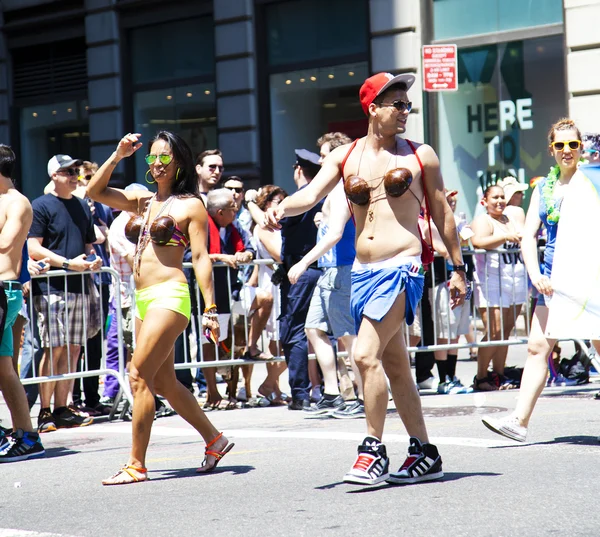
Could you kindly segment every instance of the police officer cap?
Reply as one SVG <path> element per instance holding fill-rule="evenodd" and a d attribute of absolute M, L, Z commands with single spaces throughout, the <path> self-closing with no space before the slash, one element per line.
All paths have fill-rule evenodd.
<path fill-rule="evenodd" d="M 312 152 L 305 149 L 296 149 L 295 152 L 298 165 L 302 167 L 312 167 L 316 166 L 320 167 L 319 161 L 321 157 L 317 154 Z"/>

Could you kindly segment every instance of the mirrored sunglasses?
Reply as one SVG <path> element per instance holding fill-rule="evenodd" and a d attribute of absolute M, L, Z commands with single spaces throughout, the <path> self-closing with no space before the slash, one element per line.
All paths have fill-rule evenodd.
<path fill-rule="evenodd" d="M 170 164 L 173 158 L 172 155 L 164 154 L 157 155 L 149 154 L 145 157 L 146 164 L 150 165 L 154 164 L 158 158 L 161 164 L 166 165 Z"/>

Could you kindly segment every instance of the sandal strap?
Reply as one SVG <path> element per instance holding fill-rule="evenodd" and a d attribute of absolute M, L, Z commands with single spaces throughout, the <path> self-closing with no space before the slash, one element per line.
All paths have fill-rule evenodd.
<path fill-rule="evenodd" d="M 223 436 L 223 432 L 221 432 L 210 442 L 206 445 L 205 451 L 213 445 Z"/>
<path fill-rule="evenodd" d="M 211 455 L 217 459 L 218 460 L 222 459 L 223 457 L 226 453 L 219 451 L 205 450 L 205 456 L 207 456 Z"/>
<path fill-rule="evenodd" d="M 124 465 L 126 466 L 122 467 L 121 471 L 127 473 L 135 482 L 139 482 L 140 478 L 134 473 L 130 470 L 134 470 L 140 473 L 145 474 L 147 473 L 147 468 L 143 468 L 137 467 L 130 465 Z"/>

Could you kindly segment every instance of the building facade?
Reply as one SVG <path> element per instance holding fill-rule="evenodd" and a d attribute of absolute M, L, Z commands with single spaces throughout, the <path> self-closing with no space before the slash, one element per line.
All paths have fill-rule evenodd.
<path fill-rule="evenodd" d="M 218 146 L 224 153 L 227 175 L 237 174 L 252 184 L 275 183 L 293 191 L 291 167 L 296 147 L 317 151 L 316 140 L 325 131 L 343 131 L 355 138 L 364 135 L 367 123 L 357 98 L 361 82 L 373 72 L 414 73 L 418 79 L 409 94 L 413 107 L 407 133 L 409 138 L 430 143 L 438 151 L 446 184 L 461 191 L 458 208 L 471 215 L 482 187 L 510 174 L 525 182 L 546 172 L 550 164 L 546 139 L 547 128 L 557 119 L 570 114 L 587 131 L 600 131 L 600 44 L 592 22 L 600 16 L 600 0 L 383 0 L 169 0 L 2 0 L 0 72 L 0 135 L 15 147 L 20 159 L 19 178 L 28 197 L 39 195 L 47 181 L 46 162 L 56 152 L 103 163 L 125 132 L 140 132 L 145 141 L 160 128 L 180 132 L 196 153 Z M 458 45 L 458 91 L 424 94 L 421 81 L 421 46 L 432 43 Z M 142 180 L 146 169 L 142 150 L 120 165 L 114 179 L 116 185 Z"/>

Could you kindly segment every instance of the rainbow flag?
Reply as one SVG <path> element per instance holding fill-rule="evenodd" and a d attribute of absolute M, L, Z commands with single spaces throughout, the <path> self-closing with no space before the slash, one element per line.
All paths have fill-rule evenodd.
<path fill-rule="evenodd" d="M 546 336 L 553 339 L 567 338 L 572 339 L 600 339 L 600 166 L 581 165 L 571 179 L 561 207 L 551 280 L 554 293 L 549 303 L 549 316 L 546 328 Z"/>

